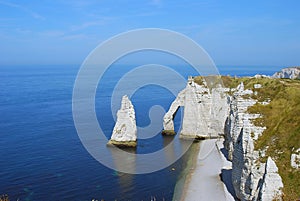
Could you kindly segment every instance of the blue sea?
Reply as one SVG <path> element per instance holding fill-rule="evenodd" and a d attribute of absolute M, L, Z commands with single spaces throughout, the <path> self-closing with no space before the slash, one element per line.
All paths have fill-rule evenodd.
<path fill-rule="evenodd" d="M 72 113 L 72 96 L 74 84 L 80 65 L 35 65 L 25 66 L 0 66 L 0 194 L 8 194 L 11 200 L 33 200 L 38 201 L 69 200 L 80 201 L 96 199 L 113 200 L 172 200 L 175 184 L 183 175 L 181 174 L 189 157 L 189 151 L 178 161 L 163 169 L 152 173 L 144 174 L 126 174 L 107 168 L 92 157 L 83 146 L 77 134 L 74 124 Z M 135 106 L 137 124 L 142 127 L 151 124 L 148 111 L 151 106 L 158 105 L 167 110 L 176 96 L 167 90 L 155 85 L 148 85 L 137 90 L 132 97 L 132 101 Z M 95 104 L 98 119 L 108 139 L 109 139 L 115 122 L 110 107 L 110 100 L 116 81 L 131 67 L 123 67 L 124 70 L 112 69 L 102 79 L 97 90 Z M 149 140 L 142 140 L 136 149 L 136 153 L 150 153 L 160 149 L 173 140 L 179 141 L 178 136 L 165 138 L 158 133 Z M 225 67 L 219 67 L 220 73 L 240 76 L 260 74 L 270 75 L 281 68 L 257 67 Z M 174 67 L 186 80 L 189 75 L 196 75 L 194 69 Z M 175 130 L 180 130 L 181 114 L 180 109 L 175 118 Z M 162 74 L 161 78 L 168 79 L 168 74 Z M 159 120 L 162 128 L 162 116 Z M 137 77 L 134 79 L 143 79 L 143 77 Z"/>

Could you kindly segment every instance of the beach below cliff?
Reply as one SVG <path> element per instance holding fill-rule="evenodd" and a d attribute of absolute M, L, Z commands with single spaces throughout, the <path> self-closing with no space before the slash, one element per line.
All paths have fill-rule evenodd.
<path fill-rule="evenodd" d="M 200 141 L 198 149 L 195 149 L 191 157 L 184 174 L 186 174 L 177 182 L 173 198 L 173 201 L 213 200 L 221 200 L 234 201 L 234 191 L 231 182 L 231 162 L 227 161 L 224 155 L 225 154 L 223 146 L 223 139 L 209 139 L 209 140 Z"/>

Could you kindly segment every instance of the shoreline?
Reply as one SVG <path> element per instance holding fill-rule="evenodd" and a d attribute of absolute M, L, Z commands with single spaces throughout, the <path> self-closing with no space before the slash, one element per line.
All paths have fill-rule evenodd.
<path fill-rule="evenodd" d="M 191 151 L 192 152 L 189 157 L 186 168 L 184 168 L 184 169 L 180 175 L 180 179 L 178 180 L 177 181 L 175 186 L 172 200 L 174 201 L 178 201 L 183 199 L 181 198 L 184 197 L 185 193 L 185 189 L 186 189 L 189 182 L 191 178 L 191 173 L 195 171 L 197 160 L 198 155 L 200 150 L 200 142 L 195 142 L 194 146 Z"/>
<path fill-rule="evenodd" d="M 221 151 L 223 148 L 223 143 L 224 139 L 209 139 L 200 142 L 198 146 L 198 152 L 193 155 L 189 161 L 193 164 L 188 165 L 185 171 L 185 176 L 177 181 L 174 192 L 173 201 L 182 201 L 205 200 L 221 200 L 234 201 L 234 193 L 231 182 L 231 175 L 226 173 L 231 173 L 231 162 L 227 160 Z M 221 177 L 221 172 L 222 174 L 222 180 Z"/>

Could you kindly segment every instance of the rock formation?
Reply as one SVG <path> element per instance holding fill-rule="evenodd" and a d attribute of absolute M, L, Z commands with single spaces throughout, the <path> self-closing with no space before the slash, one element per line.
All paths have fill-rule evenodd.
<path fill-rule="evenodd" d="M 184 111 L 183 118 L 182 128 L 180 132 L 180 136 L 186 138 L 200 138 L 215 137 L 223 133 L 223 126 L 226 119 L 226 115 L 228 108 L 227 97 L 225 93 L 223 93 L 227 90 L 220 86 L 215 88 L 210 91 L 204 79 L 202 85 L 195 83 L 192 77 L 189 77 L 188 82 L 186 88 L 181 91 L 171 105 L 170 108 L 164 117 L 163 128 L 164 126 L 163 134 L 175 134 L 173 121 L 174 117 L 179 107 L 184 107 Z"/>
<path fill-rule="evenodd" d="M 234 189 L 235 189 L 236 195 L 240 200 L 258 200 L 258 197 L 261 184 L 261 179 L 264 174 L 264 164 L 257 161 L 259 155 L 254 150 L 254 144 L 249 132 L 250 130 L 246 128 L 242 128 L 235 144 L 233 152 L 232 167 L 232 181 Z"/>
<path fill-rule="evenodd" d="M 258 159 L 259 159 L 258 152 L 254 150 L 253 141 L 248 131 L 242 129 L 237 141 L 233 154 L 232 169 L 232 181 L 237 197 L 242 201 L 254 201 L 259 200 L 261 201 L 280 200 L 282 199 L 282 192 L 283 184 L 280 176 L 278 173 L 278 169 L 274 161 L 270 157 L 267 159 L 267 163 L 260 163 Z"/>
<path fill-rule="evenodd" d="M 293 152 L 291 155 L 291 165 L 292 167 L 297 169 L 300 168 L 300 148 L 296 150 L 294 154 Z"/>
<path fill-rule="evenodd" d="M 256 140 L 260 134 L 261 135 L 265 128 L 256 126 L 251 123 L 251 120 L 259 117 L 259 114 L 251 114 L 247 113 L 247 108 L 255 104 L 257 100 L 243 98 L 244 95 L 252 94 L 252 90 L 245 90 L 242 82 L 238 87 L 236 91 L 230 99 L 230 108 L 224 129 L 225 135 L 224 147 L 228 150 L 228 159 L 232 161 L 232 182 L 237 196 L 241 201 L 252 200 L 264 200 L 264 201 L 276 199 L 280 200 L 282 195 L 281 189 L 283 186 L 280 175 L 278 174 L 275 162 L 270 157 L 266 163 L 261 163 L 259 159 L 259 152 L 254 149 L 254 144 L 253 140 Z"/>
<path fill-rule="evenodd" d="M 111 138 L 108 143 L 110 145 L 122 146 L 127 147 L 136 147 L 137 141 L 137 131 L 135 115 L 134 107 L 129 99 L 125 94 L 122 98 L 121 107 L 118 111 L 117 114 L 117 120 L 115 125 L 113 131 Z"/>
<path fill-rule="evenodd" d="M 283 188 L 283 184 L 281 178 L 278 173 L 278 169 L 275 163 L 271 158 L 272 157 L 268 157 L 267 162 L 265 168 L 265 172 L 263 180 L 263 182 L 260 194 L 260 200 L 264 201 L 275 200 L 281 200 L 282 196 L 282 192 L 281 189 Z"/>
<path fill-rule="evenodd" d="M 230 109 L 226 120 L 224 132 L 225 136 L 225 141 L 224 145 L 228 152 L 228 156 L 229 160 L 232 160 L 233 147 L 239 135 L 242 128 L 243 127 L 250 129 L 249 132 L 253 134 L 254 139 L 257 139 L 259 135 L 261 135 L 265 127 L 258 127 L 252 124 L 251 119 L 259 118 L 259 114 L 250 114 L 246 112 L 248 108 L 256 103 L 256 101 L 252 99 L 244 99 L 243 96 L 246 95 L 251 95 L 253 92 L 250 90 L 245 90 L 243 82 L 238 86 L 236 91 L 230 99 Z"/>
<path fill-rule="evenodd" d="M 300 79 L 300 67 L 292 67 L 288 68 L 284 68 L 279 72 L 277 72 L 271 77 L 276 78 L 283 78 L 296 79 Z"/>
<path fill-rule="evenodd" d="M 163 134 L 175 134 L 173 119 L 179 107 L 184 107 L 183 122 L 180 136 L 187 138 L 207 138 L 217 136 L 224 133 L 224 146 L 228 153 L 228 158 L 232 163 L 232 183 L 238 199 L 244 201 L 254 201 L 259 200 L 266 201 L 276 199 L 281 201 L 282 195 L 282 189 L 283 185 L 279 174 L 275 162 L 269 157 L 266 163 L 260 161 L 260 152 L 254 149 L 254 143 L 266 128 L 255 126 L 251 121 L 261 116 L 258 114 L 253 114 L 247 113 L 248 108 L 258 102 L 251 98 L 253 91 L 245 88 L 242 82 L 236 89 L 232 89 L 233 95 L 228 95 L 229 89 L 219 86 L 209 90 L 205 81 L 200 85 L 194 82 L 193 78 L 189 77 L 186 88 L 180 92 L 165 115 L 163 125 L 164 127 Z M 253 85 L 253 89 L 259 89 L 263 86 L 257 83 Z M 260 104 L 268 104 L 270 101 L 265 101 Z"/>

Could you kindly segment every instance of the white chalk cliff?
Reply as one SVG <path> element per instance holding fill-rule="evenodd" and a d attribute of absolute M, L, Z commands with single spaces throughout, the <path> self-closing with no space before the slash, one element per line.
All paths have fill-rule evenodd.
<path fill-rule="evenodd" d="M 275 78 L 283 78 L 296 79 L 300 79 L 300 67 L 292 67 L 288 68 L 284 68 L 280 71 L 275 73 L 272 77 Z"/>
<path fill-rule="evenodd" d="M 283 188 L 283 184 L 281 178 L 278 173 L 278 169 L 275 163 L 270 156 L 269 158 L 268 156 L 267 162 L 265 168 L 265 172 L 263 180 L 263 183 L 260 194 L 260 198 L 262 201 L 275 200 L 281 200 L 282 194 L 281 188 L 282 189 Z"/>
<path fill-rule="evenodd" d="M 122 98 L 121 107 L 118 111 L 117 114 L 117 120 L 115 125 L 113 131 L 111 138 L 108 144 L 111 144 L 119 146 L 125 146 L 134 147 L 136 146 L 137 136 L 137 131 L 135 113 L 134 108 L 131 102 L 128 97 L 128 96 L 124 95 Z"/>
<path fill-rule="evenodd" d="M 242 95 L 251 94 L 252 90 L 245 90 L 242 82 L 231 98 L 229 114 L 228 115 L 225 126 L 225 138 L 224 145 L 228 152 L 228 159 L 232 161 L 232 182 L 237 196 L 241 201 L 252 200 L 261 200 L 266 201 L 276 199 L 281 201 L 283 184 L 275 163 L 271 158 L 268 158 L 267 163 L 261 163 L 259 159 L 259 152 L 254 149 L 254 141 L 261 135 L 265 128 L 255 126 L 251 123 L 251 119 L 254 119 L 260 116 L 259 114 L 251 114 L 247 113 L 247 108 L 255 104 L 256 100 L 250 99 L 244 99 Z"/>
<path fill-rule="evenodd" d="M 232 184 L 238 199 L 244 201 L 254 201 L 258 200 L 267 201 L 276 199 L 281 201 L 283 184 L 274 161 L 270 157 L 265 164 L 260 161 L 260 152 L 254 149 L 254 143 L 266 128 L 255 126 L 252 122 L 253 119 L 260 117 L 260 114 L 253 114 L 247 113 L 247 109 L 258 102 L 250 98 L 254 91 L 245 88 L 242 82 L 236 89 L 232 89 L 233 95 L 228 94 L 229 89 L 219 86 L 209 90 L 205 81 L 200 85 L 194 82 L 193 78 L 190 77 L 186 86 L 178 95 L 165 115 L 163 125 L 165 134 L 175 134 L 173 119 L 179 107 L 184 107 L 182 128 L 180 132 L 180 136 L 186 138 L 208 138 L 217 136 L 224 134 L 224 146 L 228 153 L 228 158 L 232 163 Z M 254 88 L 261 88 L 261 85 L 255 83 Z M 263 104 L 268 104 L 268 102 L 264 102 Z"/>
<path fill-rule="evenodd" d="M 223 126 L 225 122 L 228 109 L 227 97 L 225 93 L 226 89 L 219 87 L 209 90 L 206 83 L 204 79 L 202 85 L 195 83 L 192 77 L 189 77 L 188 82 L 185 89 L 182 90 L 171 105 L 167 113 L 165 114 L 163 124 L 164 129 L 162 133 L 169 134 L 175 134 L 174 130 L 174 126 L 173 119 L 179 107 L 184 107 L 182 128 L 180 132 L 180 137 L 191 138 L 204 138 L 217 136 L 223 132 Z"/>
<path fill-rule="evenodd" d="M 224 131 L 225 133 L 225 147 L 228 151 L 228 158 L 232 161 L 232 156 L 234 144 L 239 136 L 240 132 L 243 127 L 250 130 L 248 131 L 253 134 L 255 140 L 261 135 L 265 127 L 259 127 L 255 126 L 251 123 L 251 119 L 257 118 L 261 115 L 257 114 L 250 114 L 246 112 L 249 106 L 253 106 L 256 102 L 256 100 L 250 99 L 244 99 L 243 96 L 246 95 L 251 95 L 253 92 L 250 90 L 245 90 L 242 82 L 237 88 L 235 93 L 230 97 L 230 108 L 229 113 L 227 117 Z"/>

